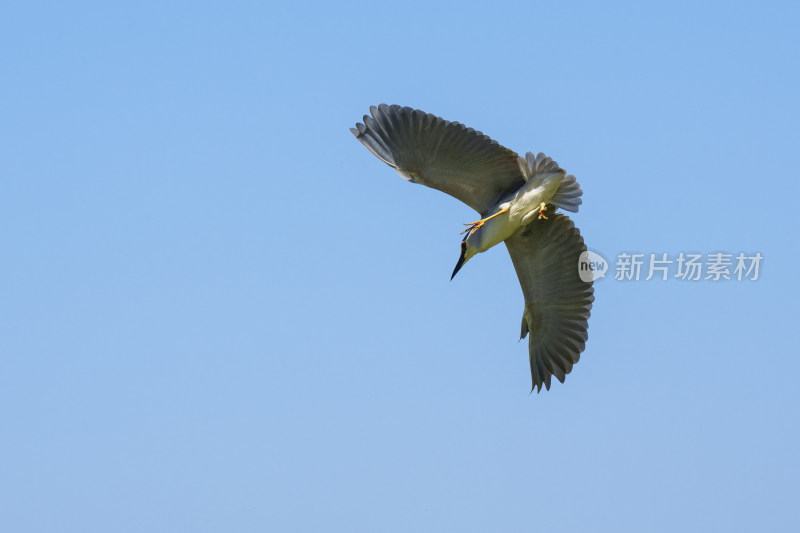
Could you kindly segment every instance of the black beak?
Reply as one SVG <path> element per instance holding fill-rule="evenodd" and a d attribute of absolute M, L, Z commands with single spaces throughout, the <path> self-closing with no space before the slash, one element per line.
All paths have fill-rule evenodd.
<path fill-rule="evenodd" d="M 457 273 L 461 268 L 465 262 L 466 253 L 467 247 L 467 243 L 464 241 L 462 241 L 461 246 L 461 252 L 460 257 L 451 276 L 451 281 Z"/>

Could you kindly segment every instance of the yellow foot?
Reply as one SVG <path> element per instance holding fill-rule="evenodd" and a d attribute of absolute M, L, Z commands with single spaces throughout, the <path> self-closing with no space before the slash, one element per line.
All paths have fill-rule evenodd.
<path fill-rule="evenodd" d="M 459 234 L 463 234 L 479 228 L 486 222 L 483 219 L 469 224 L 463 224 L 466 226 L 471 226 L 466 229 Z"/>
<path fill-rule="evenodd" d="M 483 226 L 485 222 L 495 217 L 507 212 L 509 209 L 507 206 L 496 213 L 490 216 L 474 222 L 470 223 L 464 225 L 469 227 L 460 233 L 463 234 L 478 229 Z"/>
<path fill-rule="evenodd" d="M 546 210 L 547 210 L 545 202 L 542 202 L 539 207 L 539 210 L 538 219 L 543 219 L 548 220 L 548 218 L 545 214 Z"/>

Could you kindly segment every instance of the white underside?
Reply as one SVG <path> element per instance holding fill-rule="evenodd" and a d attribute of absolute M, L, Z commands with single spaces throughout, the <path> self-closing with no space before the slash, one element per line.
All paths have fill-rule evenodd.
<path fill-rule="evenodd" d="M 468 236 L 468 240 L 478 253 L 485 251 L 509 238 L 520 228 L 538 217 L 539 210 L 542 203 L 547 203 L 555 194 L 564 178 L 563 172 L 544 175 L 526 183 L 523 187 L 506 197 L 484 214 L 486 218 L 508 207 L 508 211 L 485 222 L 483 226 Z"/>

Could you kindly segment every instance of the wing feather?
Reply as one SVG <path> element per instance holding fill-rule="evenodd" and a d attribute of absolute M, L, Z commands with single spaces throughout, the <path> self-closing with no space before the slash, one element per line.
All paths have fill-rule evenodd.
<path fill-rule="evenodd" d="M 552 375 L 562 382 L 579 360 L 588 338 L 588 321 L 594 299 L 592 283 L 580 280 L 578 267 L 579 255 L 587 249 L 580 233 L 569 218 L 562 214 L 554 214 L 547 220 L 536 220 L 505 241 L 520 282 L 525 299 L 525 310 L 523 315 L 522 338 L 530 331 L 529 352 L 533 389 L 540 391 L 543 384 L 549 391 Z"/>
<path fill-rule="evenodd" d="M 495 204 L 504 194 L 517 189 L 525 182 L 517 162 L 517 154 L 494 141 L 480 132 L 456 122 L 451 122 L 413 108 L 382 104 L 370 109 L 371 115 L 364 116 L 364 121 L 350 130 L 375 156 L 394 168 L 407 180 L 425 185 L 455 197 L 482 214 Z"/>

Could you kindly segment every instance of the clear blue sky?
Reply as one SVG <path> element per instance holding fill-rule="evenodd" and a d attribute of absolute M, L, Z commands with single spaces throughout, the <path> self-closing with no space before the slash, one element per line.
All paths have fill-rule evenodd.
<path fill-rule="evenodd" d="M 797 3 L 566 3 L 343 3 L 189 2 L 3 3 L 0 15 L 0 529 L 11 532 L 422 531 L 786 531 L 796 526 L 800 440 L 797 341 L 799 49 Z M 471 209 L 438 192 L 407 183 L 365 150 L 347 131 L 374 103 L 408 104 L 479 129 L 518 152 L 544 151 L 577 176 L 584 189 L 584 205 L 574 218 L 590 247 L 601 252 L 759 252 L 765 257 L 757 282 L 598 282 L 587 350 L 565 384 L 531 396 L 526 344 L 516 342 L 524 300 L 503 247 L 474 258 L 451 283 L 463 223 L 476 219 Z"/>

